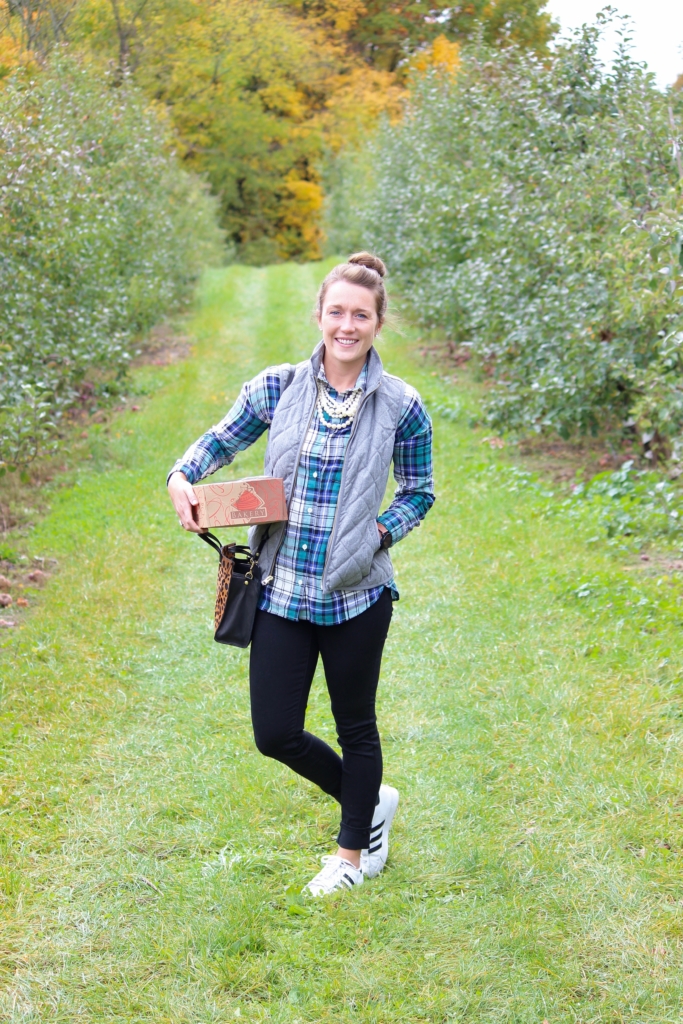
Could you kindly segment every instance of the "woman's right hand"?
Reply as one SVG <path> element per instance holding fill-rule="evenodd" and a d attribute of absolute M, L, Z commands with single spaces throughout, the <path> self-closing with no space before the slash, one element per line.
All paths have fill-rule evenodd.
<path fill-rule="evenodd" d="M 172 474 L 168 482 L 168 492 L 181 524 L 185 530 L 197 533 L 207 532 L 199 527 L 195 519 L 194 511 L 198 501 L 192 486 L 182 472 L 178 471 Z"/>

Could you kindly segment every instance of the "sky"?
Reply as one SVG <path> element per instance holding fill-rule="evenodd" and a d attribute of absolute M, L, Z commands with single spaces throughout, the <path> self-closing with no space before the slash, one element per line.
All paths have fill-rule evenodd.
<path fill-rule="evenodd" d="M 634 55 L 637 60 L 646 62 L 649 68 L 656 74 L 658 84 L 662 87 L 672 84 L 683 71 L 683 0 L 612 0 L 611 6 L 617 9 L 619 13 L 630 15 L 632 19 Z M 592 22 L 597 12 L 607 5 L 601 0 L 548 0 L 546 9 L 560 25 L 562 30 L 578 27 L 584 22 Z M 614 34 L 606 39 L 601 56 L 607 61 L 614 49 Z"/>

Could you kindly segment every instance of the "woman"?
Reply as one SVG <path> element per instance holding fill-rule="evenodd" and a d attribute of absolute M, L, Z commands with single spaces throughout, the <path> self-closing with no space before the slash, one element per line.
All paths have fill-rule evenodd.
<path fill-rule="evenodd" d="M 304 888 L 317 896 L 358 885 L 382 871 L 388 855 L 388 833 L 398 802 L 398 791 L 382 784 L 382 756 L 374 709 L 382 654 L 397 594 L 388 549 L 422 520 L 433 503 L 430 420 L 417 392 L 398 378 L 386 373 L 373 343 L 386 319 L 385 264 L 377 257 L 364 252 L 335 267 L 321 283 L 315 313 L 323 337 L 308 361 L 268 368 L 245 385 L 227 417 L 198 440 L 172 469 L 167 487 L 183 528 L 198 533 L 193 511 L 197 501 L 191 485 L 229 462 L 268 429 L 265 474 L 284 479 L 290 517 L 267 537 L 260 558 L 264 582 L 252 638 L 250 662 L 251 712 L 258 751 L 277 759 L 316 784 L 342 804 L 337 853 L 323 858 L 323 868 Z M 307 701 L 319 654 L 323 663 L 342 756 L 303 728 Z M 390 507 L 379 516 L 392 459 L 398 487 Z M 253 550 L 269 527 L 261 526 L 249 532 Z"/>

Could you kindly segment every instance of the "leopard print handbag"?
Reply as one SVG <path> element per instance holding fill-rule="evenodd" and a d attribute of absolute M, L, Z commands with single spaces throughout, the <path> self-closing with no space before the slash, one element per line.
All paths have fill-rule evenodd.
<path fill-rule="evenodd" d="M 229 590 L 235 559 L 235 544 L 222 546 L 219 561 L 215 607 L 214 614 L 214 631 L 218 631 L 225 612 L 229 594 Z"/>
<path fill-rule="evenodd" d="M 258 561 L 265 539 L 261 543 L 257 552 L 253 554 L 249 548 L 234 544 L 222 545 L 214 535 L 208 532 L 197 535 L 217 552 L 219 561 L 214 619 L 214 638 L 216 642 L 243 648 L 248 647 L 251 639 L 255 617 L 261 590 L 261 572 Z"/>

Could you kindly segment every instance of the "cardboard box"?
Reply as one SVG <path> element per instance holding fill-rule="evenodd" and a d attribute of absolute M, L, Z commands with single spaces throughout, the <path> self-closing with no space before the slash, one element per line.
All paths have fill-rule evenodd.
<path fill-rule="evenodd" d="M 194 491 L 199 501 L 197 509 L 197 522 L 200 527 L 211 528 L 237 526 L 284 521 L 288 519 L 283 480 L 278 478 L 258 477 L 234 481 L 194 485 Z"/>

